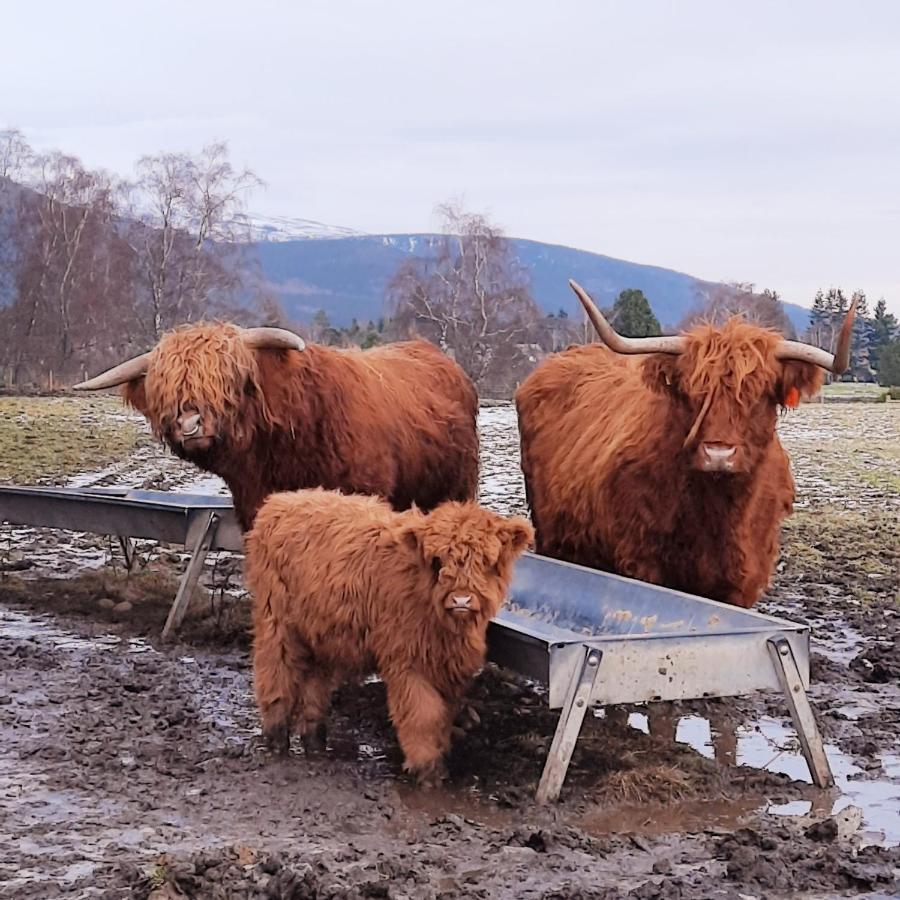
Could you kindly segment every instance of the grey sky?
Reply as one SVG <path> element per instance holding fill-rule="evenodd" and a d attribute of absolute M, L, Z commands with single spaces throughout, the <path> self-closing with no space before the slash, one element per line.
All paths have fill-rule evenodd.
<path fill-rule="evenodd" d="M 900 2 L 828 2 L 514 2 L 342 2 L 106 2 L 83 0 L 68 4 L 6 4 L 0 41 L 0 125 L 18 125 L 35 146 L 71 151 L 89 164 L 127 173 L 140 155 L 163 149 L 196 149 L 212 139 L 226 139 L 236 162 L 251 166 L 269 185 L 252 198 L 251 209 L 262 213 L 310 218 L 374 233 L 433 229 L 435 204 L 460 196 L 472 210 L 488 212 L 512 235 L 556 242 L 712 278 L 752 281 L 808 305 L 817 286 L 864 287 L 872 301 L 882 295 L 900 313 Z"/>

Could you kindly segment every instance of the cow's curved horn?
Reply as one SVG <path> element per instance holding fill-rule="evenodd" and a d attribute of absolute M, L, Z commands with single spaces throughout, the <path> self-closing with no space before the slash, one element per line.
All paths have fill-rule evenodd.
<path fill-rule="evenodd" d="M 827 351 L 803 342 L 783 340 L 776 348 L 775 357 L 781 360 L 793 360 L 812 363 L 837 375 L 844 373 L 849 367 L 852 332 L 858 300 L 854 297 L 848 310 L 838 337 L 837 345 L 833 355 Z"/>
<path fill-rule="evenodd" d="M 301 351 L 305 350 L 306 344 L 299 335 L 285 329 L 273 327 L 255 327 L 242 330 L 241 338 L 251 348 L 290 349 Z"/>
<path fill-rule="evenodd" d="M 569 284 L 578 297 L 600 338 L 609 349 L 621 354 L 638 354 L 659 353 L 680 354 L 686 349 L 686 339 L 680 336 L 666 336 L 630 338 L 618 334 L 604 317 L 591 298 L 575 281 L 570 279 Z"/>
<path fill-rule="evenodd" d="M 92 391 L 110 388 L 126 383 L 145 375 L 147 371 L 150 352 L 148 352 L 121 363 L 110 369 L 90 379 L 75 385 L 73 389 L 81 391 Z"/>

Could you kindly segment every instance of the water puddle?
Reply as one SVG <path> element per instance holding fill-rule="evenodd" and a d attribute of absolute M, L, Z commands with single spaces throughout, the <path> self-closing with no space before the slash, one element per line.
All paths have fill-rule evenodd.
<path fill-rule="evenodd" d="M 663 804 L 657 803 L 646 803 L 635 805 L 624 805 L 593 813 L 578 820 L 578 827 L 595 836 L 614 833 L 636 833 L 655 836 L 673 833 L 698 833 L 721 830 L 728 831 L 740 826 L 743 820 L 759 811 L 759 799 L 755 797 L 713 801 L 687 801 Z"/>
<path fill-rule="evenodd" d="M 40 639 L 59 649 L 92 651 L 99 650 L 124 649 L 127 653 L 155 653 L 154 648 L 141 638 L 125 638 L 114 635 L 100 635 L 83 637 L 64 630 L 50 623 L 49 619 L 34 616 L 7 609 L 0 608 L 0 636 L 12 639 L 33 641 Z"/>
<path fill-rule="evenodd" d="M 817 792 L 816 799 L 766 806 L 764 811 L 779 815 L 821 818 L 836 814 L 849 805 L 862 810 L 862 842 L 890 846 L 900 845 L 900 755 L 886 754 L 880 757 L 881 768 L 876 777 L 870 777 L 836 746 L 826 743 L 826 751 L 836 782 L 835 790 Z M 733 729 L 723 722 L 696 715 L 682 716 L 677 722 L 675 739 L 708 758 L 717 758 L 720 762 L 747 766 L 784 774 L 798 781 L 813 783 L 794 730 L 771 717 L 762 717 L 750 724 L 743 724 Z M 743 817 L 760 809 L 758 800 L 745 803 L 730 801 L 726 803 L 684 803 L 655 808 L 618 809 L 604 816 L 595 816 L 585 825 L 588 829 L 608 826 L 608 830 L 623 830 L 623 821 L 638 830 L 652 833 L 719 826 L 734 827 Z M 628 720 L 631 727 L 649 733 L 648 715 L 641 713 L 631 713 Z"/>
<path fill-rule="evenodd" d="M 470 792 L 444 787 L 437 789 L 424 789 L 415 785 L 398 782 L 395 788 L 396 799 L 402 812 L 392 820 L 392 828 L 395 834 L 406 834 L 428 823 L 445 820 L 452 824 L 455 818 L 493 828 L 511 828 L 521 823 L 521 815 L 489 804 Z"/>

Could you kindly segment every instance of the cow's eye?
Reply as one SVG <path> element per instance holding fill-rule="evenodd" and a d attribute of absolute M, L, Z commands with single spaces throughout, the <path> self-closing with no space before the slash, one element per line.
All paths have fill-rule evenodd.
<path fill-rule="evenodd" d="M 431 564 L 432 570 L 435 576 L 439 575 L 442 567 L 441 561 L 439 557 L 432 557 Z"/>

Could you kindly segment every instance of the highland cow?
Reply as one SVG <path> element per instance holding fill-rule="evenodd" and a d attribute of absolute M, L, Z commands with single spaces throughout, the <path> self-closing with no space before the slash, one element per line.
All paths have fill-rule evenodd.
<path fill-rule="evenodd" d="M 852 306 L 841 330 L 835 355 L 733 317 L 720 328 L 704 325 L 678 336 L 634 339 L 619 336 L 580 287 L 571 283 L 605 345 L 575 347 L 549 357 L 519 387 L 516 398 L 521 436 L 522 464 L 539 553 L 749 608 L 767 587 L 778 553 L 781 521 L 791 512 L 795 490 L 788 457 L 775 432 L 778 412 L 819 391 L 825 369 L 838 374 L 846 370 L 854 311 Z"/>
<path fill-rule="evenodd" d="M 348 676 L 377 672 L 385 683 L 389 713 L 404 755 L 404 769 L 430 784 L 443 777 L 443 758 L 450 744 L 451 727 L 470 681 L 485 660 L 487 626 L 505 599 L 515 560 L 534 536 L 530 525 L 523 519 L 506 519 L 471 503 L 448 502 L 425 514 L 416 509 L 396 513 L 382 499 L 321 490 L 274 494 L 264 503 L 246 540 L 246 582 L 253 596 L 253 655 L 255 692 L 264 734 L 273 750 L 286 751 L 292 730 L 305 738 L 319 736 L 334 688 Z"/>
<path fill-rule="evenodd" d="M 317 487 L 384 496 L 397 511 L 415 504 L 427 510 L 446 500 L 473 500 L 478 477 L 477 394 L 462 369 L 427 341 L 409 341 L 366 350 L 343 350 L 307 344 L 293 332 L 272 328 L 243 329 L 231 324 L 198 324 L 168 332 L 152 350 L 75 387 L 92 391 L 124 384 L 124 400 L 147 417 L 156 435 L 177 455 L 222 478 L 231 491 L 239 524 L 246 532 L 263 500 L 272 492 Z"/>

